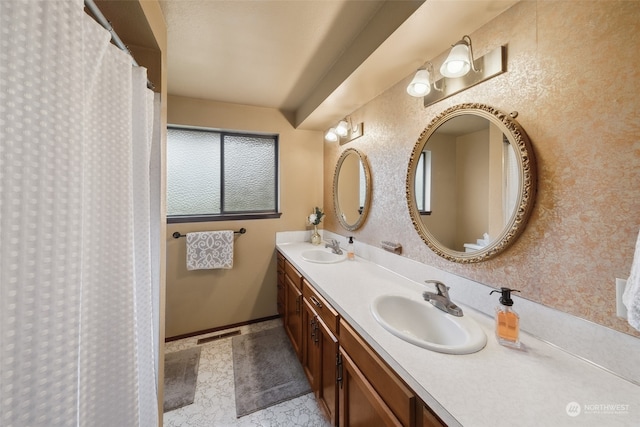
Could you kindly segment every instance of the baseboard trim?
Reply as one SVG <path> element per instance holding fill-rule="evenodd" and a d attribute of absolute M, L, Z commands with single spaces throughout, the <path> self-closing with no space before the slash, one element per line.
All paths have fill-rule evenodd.
<path fill-rule="evenodd" d="M 193 332 L 165 338 L 165 343 L 182 339 L 215 332 L 222 330 L 238 327 L 261 322 L 275 319 L 281 317 L 280 315 L 275 315 L 266 317 L 233 324 L 226 325 L 214 328 L 203 330 Z"/>

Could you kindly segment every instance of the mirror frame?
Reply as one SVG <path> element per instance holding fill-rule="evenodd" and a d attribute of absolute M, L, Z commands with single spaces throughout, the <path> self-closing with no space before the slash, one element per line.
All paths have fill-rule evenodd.
<path fill-rule="evenodd" d="M 342 227 L 349 231 L 353 231 L 359 229 L 364 223 L 368 215 L 370 207 L 372 190 L 371 187 L 371 175 L 367 157 L 359 151 L 353 148 L 348 148 L 343 151 L 337 162 L 334 174 L 333 185 L 333 192 L 334 212 L 338 221 Z M 358 156 L 363 168 L 365 180 L 366 193 L 363 210 L 358 220 L 353 224 L 348 224 L 342 217 L 338 197 L 338 182 L 340 169 L 347 156 L 351 154 L 354 154 Z"/>
<path fill-rule="evenodd" d="M 474 263 L 484 261 L 494 257 L 501 253 L 515 241 L 523 231 L 534 206 L 537 180 L 535 156 L 530 140 L 524 130 L 516 120 L 517 112 L 507 114 L 487 105 L 476 103 L 465 103 L 448 108 L 433 119 L 420 135 L 410 156 L 406 182 L 406 196 L 412 223 L 423 241 L 438 255 L 450 261 L 461 263 Z M 473 252 L 462 252 L 453 250 L 440 243 L 429 231 L 422 221 L 420 213 L 415 202 L 415 177 L 419 158 L 429 139 L 441 125 L 452 118 L 470 114 L 485 118 L 502 130 L 513 146 L 518 163 L 519 177 L 519 193 L 515 211 L 499 236 L 484 248 Z"/>

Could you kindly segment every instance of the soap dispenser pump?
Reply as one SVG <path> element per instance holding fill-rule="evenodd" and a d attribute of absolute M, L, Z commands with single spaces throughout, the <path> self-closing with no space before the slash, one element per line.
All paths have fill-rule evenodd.
<path fill-rule="evenodd" d="M 355 255 L 354 248 L 353 237 L 351 236 L 350 235 L 347 247 L 347 259 L 352 261 L 355 260 Z"/>
<path fill-rule="evenodd" d="M 496 323 L 496 327 L 495 331 L 498 342 L 502 345 L 515 348 L 520 348 L 519 331 L 519 316 L 512 308 L 514 303 L 511 297 L 511 292 L 521 292 L 518 290 L 502 287 L 500 290 L 494 290 L 489 293 L 492 294 L 495 292 L 500 292 L 501 296 L 499 300 L 500 304 L 496 308 L 496 315 L 495 319 Z"/>

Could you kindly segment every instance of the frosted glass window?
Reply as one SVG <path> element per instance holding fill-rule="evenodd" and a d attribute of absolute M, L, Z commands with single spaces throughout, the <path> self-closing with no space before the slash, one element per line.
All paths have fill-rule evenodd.
<path fill-rule="evenodd" d="M 228 212 L 273 211 L 276 205 L 276 153 L 274 147 L 273 137 L 251 136 L 240 136 L 230 135 L 225 138 L 224 147 L 224 209 Z"/>
<path fill-rule="evenodd" d="M 217 214 L 221 213 L 220 204 L 221 191 L 220 156 L 220 133 L 169 128 L 167 136 L 167 215 L 196 215 Z"/>
<path fill-rule="evenodd" d="M 215 130 L 169 127 L 167 135 L 167 214 L 169 222 L 200 221 L 209 221 L 219 219 L 230 219 L 235 216 L 251 219 L 276 214 L 278 210 L 278 162 L 278 135 L 259 135 Z"/>

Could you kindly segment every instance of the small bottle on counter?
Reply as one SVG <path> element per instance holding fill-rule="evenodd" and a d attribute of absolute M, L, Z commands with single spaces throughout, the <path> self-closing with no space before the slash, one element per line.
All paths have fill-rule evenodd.
<path fill-rule="evenodd" d="M 351 236 L 350 235 L 349 240 L 347 247 L 347 259 L 352 261 L 355 260 L 355 253 L 354 248 L 353 237 Z"/>
<path fill-rule="evenodd" d="M 496 308 L 496 318 L 495 316 L 496 327 L 495 331 L 498 342 L 502 345 L 515 348 L 520 348 L 519 331 L 519 316 L 512 308 L 514 302 L 511 298 L 511 292 L 521 292 L 518 290 L 502 287 L 501 289 L 492 291 L 489 293 L 500 292 L 501 296 L 499 300 L 500 304 Z"/>

